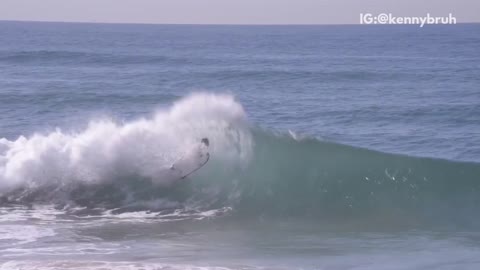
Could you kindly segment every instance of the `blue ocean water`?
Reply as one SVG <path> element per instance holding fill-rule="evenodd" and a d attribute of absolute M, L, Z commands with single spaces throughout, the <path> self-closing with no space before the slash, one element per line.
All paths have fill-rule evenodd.
<path fill-rule="evenodd" d="M 83 269 L 464 269 L 478 269 L 480 249 L 478 209 L 480 201 L 480 24 L 467 24 L 421 27 L 413 26 L 222 26 L 95 24 L 0 22 L 0 244 L 2 269 L 58 269 L 67 267 Z M 165 170 L 205 135 L 211 139 L 211 160 L 201 171 L 181 183 L 166 180 Z"/>
<path fill-rule="evenodd" d="M 3 22 L 1 26 L 2 33 L 1 54 L 2 136 L 10 138 L 90 118 L 90 114 L 103 113 L 125 119 L 135 118 L 149 113 L 160 105 L 167 104 L 194 91 L 232 92 L 245 108 L 252 122 L 261 126 L 284 131 L 288 129 L 329 140 L 390 152 L 459 160 L 480 161 L 479 118 L 480 113 L 479 74 L 478 25 L 474 24 L 420 28 L 412 26 L 280 26 L 182 26 L 30 23 Z"/>

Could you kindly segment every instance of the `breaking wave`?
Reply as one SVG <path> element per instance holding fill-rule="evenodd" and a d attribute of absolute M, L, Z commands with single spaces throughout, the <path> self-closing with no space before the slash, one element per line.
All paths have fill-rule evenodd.
<path fill-rule="evenodd" d="M 52 203 L 60 207 L 84 207 L 88 209 L 107 209 L 121 212 L 140 211 L 159 211 L 185 209 L 200 209 L 204 211 L 228 208 L 234 217 L 300 217 L 329 220 L 359 218 L 382 222 L 454 221 L 465 223 L 476 221 L 476 211 L 480 202 L 480 164 L 390 154 L 302 137 L 292 134 L 277 134 L 251 126 L 241 105 L 232 96 L 201 93 L 191 95 L 174 103 L 170 109 L 157 112 L 153 117 L 122 123 L 107 119 L 93 121 L 85 130 L 76 133 L 57 130 L 47 134 L 37 134 L 12 141 L 0 139 L 0 191 L 3 204 L 31 204 Z M 210 137 L 212 161 L 184 182 L 167 175 L 169 166 L 203 137 Z"/>
<path fill-rule="evenodd" d="M 150 119 L 140 119 L 126 123 L 118 123 L 109 119 L 92 121 L 85 130 L 78 132 L 66 132 L 59 129 L 47 134 L 35 134 L 28 138 L 22 136 L 15 140 L 0 139 L 0 192 L 7 198 L 11 198 L 17 201 L 41 199 L 63 201 L 71 199 L 69 195 L 87 189 L 89 194 L 102 190 L 107 186 L 126 188 L 135 188 L 142 183 L 147 183 L 162 190 L 169 186 L 176 180 L 169 172 L 170 166 L 199 142 L 201 138 L 208 137 L 212 142 L 210 149 L 213 158 L 225 164 L 245 164 L 251 156 L 252 140 L 243 109 L 231 96 L 207 94 L 195 94 L 177 102 L 168 110 L 159 111 Z M 115 197 L 116 193 L 105 190 L 106 195 Z"/>

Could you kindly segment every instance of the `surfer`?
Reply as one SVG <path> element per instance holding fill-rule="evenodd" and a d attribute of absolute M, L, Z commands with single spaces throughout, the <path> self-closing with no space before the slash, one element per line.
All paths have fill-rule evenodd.
<path fill-rule="evenodd" d="M 201 145 L 199 150 L 198 153 L 201 158 L 202 158 L 205 152 L 206 155 L 208 160 L 209 156 L 208 148 L 209 146 L 209 142 L 208 138 L 202 138 L 201 143 Z M 201 148 L 205 148 L 203 149 L 201 149 Z"/>
<path fill-rule="evenodd" d="M 169 169 L 173 171 L 177 171 L 181 179 L 185 178 L 199 169 L 205 165 L 209 161 L 210 155 L 208 151 L 209 143 L 209 138 L 202 138 L 199 146 L 173 164 Z"/>

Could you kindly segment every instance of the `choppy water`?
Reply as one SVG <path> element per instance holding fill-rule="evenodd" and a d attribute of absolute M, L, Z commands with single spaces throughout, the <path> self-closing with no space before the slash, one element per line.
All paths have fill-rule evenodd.
<path fill-rule="evenodd" d="M 33 23 L 0 22 L 0 269 L 475 269 L 479 268 L 480 144 L 480 28 L 478 24 L 424 27 L 406 26 L 182 26 Z M 211 140 L 211 162 L 184 182 L 176 182 L 168 176 L 168 167 L 205 136 Z"/>

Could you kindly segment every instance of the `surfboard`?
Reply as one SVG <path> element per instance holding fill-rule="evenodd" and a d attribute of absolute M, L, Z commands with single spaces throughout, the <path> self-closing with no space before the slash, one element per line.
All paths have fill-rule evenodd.
<path fill-rule="evenodd" d="M 187 153 L 178 160 L 172 164 L 170 168 L 171 172 L 175 174 L 176 177 L 180 179 L 184 179 L 191 175 L 200 169 L 208 163 L 210 156 L 208 149 L 209 145 L 209 139 L 203 138 L 199 145 L 192 148 L 192 150 Z"/>

